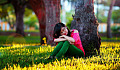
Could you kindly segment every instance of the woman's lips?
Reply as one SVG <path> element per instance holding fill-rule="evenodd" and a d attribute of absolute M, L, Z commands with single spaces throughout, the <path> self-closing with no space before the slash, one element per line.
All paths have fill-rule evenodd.
<path fill-rule="evenodd" d="M 66 35 L 67 35 L 67 33 L 63 34 Z"/>

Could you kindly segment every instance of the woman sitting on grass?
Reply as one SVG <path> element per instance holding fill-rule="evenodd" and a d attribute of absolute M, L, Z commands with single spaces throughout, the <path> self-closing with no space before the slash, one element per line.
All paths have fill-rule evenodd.
<path fill-rule="evenodd" d="M 54 32 L 53 37 L 55 38 L 54 41 L 55 42 L 57 42 L 58 43 L 56 47 L 53 51 L 49 58 L 48 59 L 58 58 L 62 57 L 62 55 L 72 56 L 79 57 L 84 57 L 85 55 L 85 53 L 80 39 L 78 31 L 74 29 L 70 31 L 63 23 L 57 23 L 54 28 Z"/>

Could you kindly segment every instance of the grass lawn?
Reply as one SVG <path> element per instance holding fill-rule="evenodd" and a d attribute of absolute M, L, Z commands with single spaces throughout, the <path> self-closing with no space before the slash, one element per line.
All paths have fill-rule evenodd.
<path fill-rule="evenodd" d="M 40 36 L 33 36 L 19 37 L 19 38 L 11 36 L 0 36 L 0 44 L 6 44 L 19 43 L 27 44 L 34 43 L 40 43 Z"/>
<path fill-rule="evenodd" d="M 109 38 L 105 37 L 101 37 L 101 40 L 120 40 L 120 37 L 115 37 Z"/>
<path fill-rule="evenodd" d="M 25 46 L 19 45 L 15 46 L 15 45 L 7 47 L 0 47 L 0 69 L 7 70 L 5 69 L 12 70 L 20 69 L 29 70 L 54 70 L 52 69 L 56 70 L 60 69 L 61 70 L 79 70 L 107 70 L 105 69 L 112 70 L 110 69 L 116 70 L 120 70 L 120 42 L 102 42 L 100 49 L 100 53 L 101 52 L 99 56 L 95 56 L 86 58 L 78 58 L 70 57 L 72 58 L 63 57 L 60 59 L 46 60 L 50 55 L 52 51 L 53 51 L 55 47 L 51 47 L 50 45 L 46 46 Z"/>
<path fill-rule="evenodd" d="M 24 32 L 39 32 L 39 30 L 24 30 Z M 0 30 L 0 32 L 15 32 L 15 30 L 3 31 Z"/>
<path fill-rule="evenodd" d="M 24 37 L 16 38 L 12 36 L 1 36 L 0 34 L 0 44 L 6 44 L 19 43 L 29 44 L 30 43 L 40 43 L 40 36 L 28 36 Z M 120 37 L 106 38 L 108 37 L 101 37 L 101 40 L 120 40 Z"/>

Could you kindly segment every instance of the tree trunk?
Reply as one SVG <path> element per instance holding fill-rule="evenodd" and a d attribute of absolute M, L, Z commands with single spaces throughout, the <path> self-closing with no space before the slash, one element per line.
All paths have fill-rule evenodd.
<path fill-rule="evenodd" d="M 60 23 L 60 0 L 48 0 L 50 1 L 46 0 L 44 1 L 46 5 L 46 24 L 47 22 L 46 28 L 47 42 L 47 44 L 54 45 L 55 45 L 55 44 L 53 40 L 53 34 L 55 23 L 56 25 L 59 21 Z"/>
<path fill-rule="evenodd" d="M 110 9 L 109 10 L 107 22 L 107 36 L 108 38 L 112 38 L 111 27 L 111 19 L 112 9 L 114 5 L 116 0 L 111 0 Z"/>
<path fill-rule="evenodd" d="M 42 40 L 45 36 L 47 40 L 47 44 L 54 45 L 53 38 L 53 30 L 56 23 L 60 21 L 59 17 L 60 19 L 60 9 L 59 4 L 60 6 L 60 1 L 58 0 L 48 0 L 50 1 L 46 0 L 29 0 L 29 2 L 37 17 L 39 21 L 40 29 L 39 27 L 40 30 L 41 44 L 44 44 L 44 41 Z"/>
<path fill-rule="evenodd" d="M 45 16 L 46 12 L 45 9 L 45 5 L 43 1 L 44 0 L 37 1 L 39 0 L 30 0 L 29 2 L 35 13 L 39 21 L 39 26 L 40 34 L 40 38 L 41 44 L 44 44 L 44 42 L 43 38 L 47 36 L 45 34 L 46 30 L 46 14 Z"/>
<path fill-rule="evenodd" d="M 99 26 L 96 16 L 95 18 L 94 9 L 94 1 L 92 0 L 77 0 L 77 2 L 75 10 L 75 15 L 73 16 L 73 20 L 71 24 L 71 29 L 77 29 L 79 32 L 80 37 L 82 42 L 83 48 L 84 48 L 86 57 L 89 56 L 97 54 L 96 50 L 97 50 L 99 55 L 100 53 L 100 49 L 101 39 L 98 33 L 98 28 L 97 30 L 98 24 Z"/>
<path fill-rule="evenodd" d="M 25 36 L 24 31 L 24 24 L 23 20 L 25 9 L 25 5 L 22 5 L 18 2 L 20 1 L 15 0 L 11 2 L 13 3 L 12 4 L 15 10 L 16 18 L 16 33 L 19 34 L 23 36 Z"/>

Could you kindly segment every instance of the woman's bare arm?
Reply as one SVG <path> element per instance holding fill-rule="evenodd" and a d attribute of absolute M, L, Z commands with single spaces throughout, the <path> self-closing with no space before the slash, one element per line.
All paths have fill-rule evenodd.
<path fill-rule="evenodd" d="M 75 41 L 74 38 L 64 35 L 60 36 L 60 38 L 64 38 L 68 41 L 72 43 L 76 42 Z"/>
<path fill-rule="evenodd" d="M 75 39 L 71 37 L 65 35 L 61 35 L 63 36 L 60 36 L 60 38 L 64 38 L 72 44 L 75 42 Z M 78 30 L 74 30 L 74 33 L 78 33 Z"/>
<path fill-rule="evenodd" d="M 66 41 L 68 39 L 62 38 L 56 38 L 58 39 L 54 39 L 54 42 Z"/>

